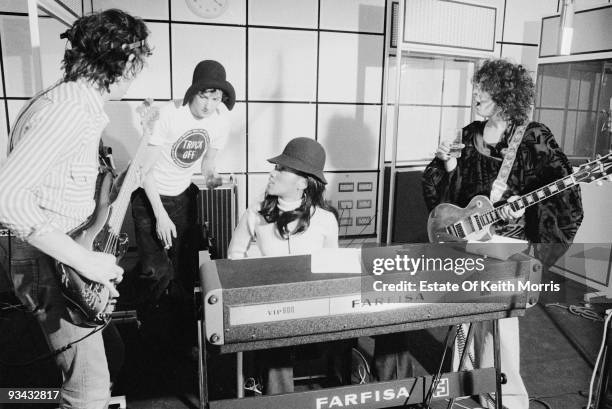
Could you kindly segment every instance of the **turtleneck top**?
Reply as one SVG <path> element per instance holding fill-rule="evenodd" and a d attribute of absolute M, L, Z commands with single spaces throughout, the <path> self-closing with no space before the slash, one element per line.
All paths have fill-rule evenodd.
<path fill-rule="evenodd" d="M 282 211 L 284 212 L 288 211 L 292 211 L 298 208 L 301 204 L 301 199 L 300 199 L 293 201 L 288 201 L 283 199 L 279 197 L 278 199 L 278 203 L 277 207 Z"/>
<path fill-rule="evenodd" d="M 313 208 L 309 227 L 303 232 L 291 235 L 287 238 L 282 237 L 274 223 L 268 223 L 259 212 L 261 203 L 248 208 L 241 218 L 238 225 L 234 231 L 228 250 L 228 258 L 235 259 L 257 256 L 279 256 L 309 254 L 321 248 L 338 248 L 338 224 L 335 217 L 331 212 L 318 207 Z M 301 200 L 293 201 L 286 201 L 279 198 L 278 207 L 281 211 L 293 211 L 301 205 Z M 296 227 L 297 221 L 288 224 L 290 231 Z"/>

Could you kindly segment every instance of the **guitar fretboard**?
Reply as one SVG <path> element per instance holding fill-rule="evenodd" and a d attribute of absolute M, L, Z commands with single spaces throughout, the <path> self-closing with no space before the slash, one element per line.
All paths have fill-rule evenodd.
<path fill-rule="evenodd" d="M 500 211 L 501 209 L 509 207 L 512 211 L 517 211 L 523 209 L 540 202 L 560 192 L 578 184 L 577 179 L 573 174 L 556 181 L 529 193 L 522 196 L 515 201 L 507 203 L 481 215 L 480 216 L 480 221 L 484 226 L 489 225 L 501 220 L 502 218 Z"/>
<path fill-rule="evenodd" d="M 143 125 L 143 137 L 134 156 L 132 162 L 127 171 L 116 199 L 110 206 L 110 215 L 108 219 L 108 224 L 110 236 L 107 239 L 104 250 L 106 252 L 113 253 L 117 243 L 119 235 L 131 197 L 132 192 L 139 187 L 141 177 L 139 174 L 139 169 L 149 137 L 152 131 L 152 124 L 158 117 L 157 111 L 152 111 L 153 109 L 149 103 L 145 103 L 144 111 L 140 113 Z"/>
<path fill-rule="evenodd" d="M 116 199 L 111 206 L 111 214 L 108 223 L 111 231 L 117 234 L 120 232 L 130 200 L 132 191 L 138 187 L 139 183 L 136 166 L 131 165 L 127 172 L 122 184 L 120 191 Z M 135 157 L 134 163 L 140 162 L 138 157 L 140 152 L 138 152 Z"/>
<path fill-rule="evenodd" d="M 503 219 L 502 215 L 507 209 L 515 212 L 536 204 L 567 189 L 571 188 L 582 182 L 588 183 L 601 180 L 605 178 L 612 180 L 612 152 L 606 155 L 588 163 L 581 165 L 577 171 L 556 181 L 537 189 L 518 198 L 517 200 L 503 204 L 490 210 L 484 211 L 485 209 L 489 209 L 490 203 L 482 210 L 482 214 L 476 211 L 471 211 L 466 215 L 462 214 L 452 223 L 445 222 L 444 231 L 439 232 L 461 238 L 472 237 L 478 232 Z"/>

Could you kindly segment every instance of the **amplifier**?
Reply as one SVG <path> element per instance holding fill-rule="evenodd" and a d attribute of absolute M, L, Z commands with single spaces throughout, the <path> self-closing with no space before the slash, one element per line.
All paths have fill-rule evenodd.
<path fill-rule="evenodd" d="M 541 267 L 538 261 L 522 253 L 516 254 L 505 261 L 468 254 L 461 248 L 438 244 L 412 244 L 402 246 L 367 248 L 361 248 L 362 274 L 312 274 L 310 255 L 210 261 L 201 264 L 200 273 L 203 335 L 210 343 L 228 351 L 239 345 L 244 349 L 253 349 L 357 337 L 420 328 L 408 324 L 431 322 L 446 325 L 452 321 L 463 322 L 524 314 L 532 286 L 530 280 L 538 276 Z M 409 272 L 389 269 L 398 259 L 401 264 L 406 260 L 442 260 L 448 264 L 480 266 L 473 271 L 460 273 L 436 266 L 430 271 Z M 375 260 L 383 260 L 387 269 L 383 274 L 374 274 Z M 471 288 L 462 287 L 462 282 L 475 283 Z M 383 283 L 395 283 L 396 287 L 383 287 Z M 460 285 L 455 291 L 454 284 Z"/>
<path fill-rule="evenodd" d="M 209 235 L 213 238 L 214 254 L 215 258 L 222 259 L 227 257 L 227 251 L 234 229 L 237 224 L 238 213 L 237 202 L 237 185 L 231 178 L 229 183 L 225 183 L 218 187 L 213 189 L 209 189 L 198 184 L 200 191 L 197 198 L 198 218 L 198 223 L 202 225 L 206 224 L 208 229 Z"/>

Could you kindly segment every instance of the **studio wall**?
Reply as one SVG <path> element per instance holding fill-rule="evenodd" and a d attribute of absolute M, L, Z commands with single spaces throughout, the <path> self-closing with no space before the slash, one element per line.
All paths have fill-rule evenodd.
<path fill-rule="evenodd" d="M 391 116 L 382 124 L 384 61 L 389 38 L 387 17 L 392 0 L 231 0 L 226 13 L 214 19 L 204 19 L 193 14 L 183 0 L 78 0 L 85 12 L 117 7 L 144 18 L 151 31 L 150 41 L 154 49 L 147 66 L 135 81 L 125 99 L 110 103 L 107 109 L 111 122 L 103 134 L 105 143 L 113 146 L 118 167 L 124 167 L 138 145 L 140 129 L 135 109 L 142 99 L 151 97 L 160 102 L 181 98 L 190 84 L 193 67 L 202 59 L 216 59 L 226 67 L 228 78 L 236 88 L 237 102 L 232 113 L 232 127 L 228 145 L 219 158 L 219 172 L 234 174 L 239 185 L 239 212 L 261 196 L 270 167 L 266 159 L 278 153 L 290 138 L 301 136 L 317 139 L 327 150 L 326 176 L 330 179 L 330 199 L 335 205 L 351 192 L 339 192 L 339 183 L 372 183 L 372 191 L 353 192 L 364 200 L 372 200 L 370 209 L 347 209 L 353 224 L 340 230 L 345 235 L 373 234 L 375 230 L 380 149 L 390 149 L 381 145 L 381 131 L 389 128 Z M 417 146 L 419 160 L 430 160 L 442 127 L 448 126 L 423 119 L 437 109 L 448 109 L 454 118 L 470 119 L 469 67 L 423 59 L 409 68 L 415 79 L 402 93 L 405 103 L 415 109 L 401 120 L 407 136 L 398 142 L 401 153 Z M 24 0 L 0 0 L 1 83 L 0 92 L 0 163 L 4 160 L 8 131 L 19 110 L 35 91 L 26 4 Z M 497 11 L 495 54 L 523 63 L 535 72 L 541 17 L 558 13 L 558 0 L 474 0 L 473 3 L 495 7 Z M 60 77 L 60 61 L 66 43 L 58 37 L 64 28 L 60 23 L 43 15 L 40 20 L 43 85 L 50 85 Z M 577 0 L 577 8 L 592 7 L 593 1 Z M 357 217 L 369 217 L 370 223 L 356 226 Z M 452 82 L 464 86 L 449 87 Z M 454 53 L 462 55 L 459 47 Z"/>

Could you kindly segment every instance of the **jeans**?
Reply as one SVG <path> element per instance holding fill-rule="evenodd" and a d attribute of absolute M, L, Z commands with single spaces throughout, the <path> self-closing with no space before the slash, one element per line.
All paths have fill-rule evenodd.
<path fill-rule="evenodd" d="M 267 350 L 257 352 L 258 366 L 263 370 L 265 390 L 265 395 L 271 395 L 294 392 L 293 369 L 295 361 L 295 347 L 284 347 Z"/>
<path fill-rule="evenodd" d="M 327 376 L 338 376 L 341 383 L 347 384 L 350 382 L 351 354 L 354 340 L 345 340 L 341 341 L 327 342 L 315 344 L 268 349 L 255 352 L 255 364 L 263 376 L 265 389 L 263 394 L 270 395 L 294 392 L 294 366 L 297 360 L 302 360 L 309 355 L 326 356 L 328 361 Z"/>
<path fill-rule="evenodd" d="M 410 333 L 396 333 L 392 334 L 388 334 L 375 337 L 374 363 L 375 375 L 379 381 L 387 381 L 408 378 L 414 376 L 413 361 L 413 357 L 409 349 L 410 341 Z"/>
<path fill-rule="evenodd" d="M 156 332 L 149 337 L 160 337 L 158 344 L 166 344 L 180 351 L 187 351 L 196 344 L 197 336 L 195 320 L 193 290 L 198 270 L 198 251 L 201 247 L 202 236 L 200 226 L 196 225 L 197 219 L 196 199 L 199 189 L 192 183 L 185 191 L 176 196 L 160 196 L 162 204 L 175 226 L 177 235 L 173 239 L 171 249 L 165 249 L 163 243 L 157 236 L 155 215 L 144 190 L 140 188 L 132 194 L 132 212 L 135 224 L 135 231 L 140 261 L 135 270 L 127 280 L 136 294 L 134 302 L 143 321 L 155 322 L 162 317 L 170 317 L 169 327 L 172 333 L 177 334 L 169 339 L 162 334 Z"/>
<path fill-rule="evenodd" d="M 14 240 L 11 249 L 10 271 L 16 294 L 20 301 L 33 312 L 43 332 L 51 350 L 56 350 L 90 333 L 93 328 L 85 328 L 74 325 L 69 320 L 65 301 L 57 284 L 57 279 L 54 275 L 54 260 L 25 242 Z M 60 393 L 60 407 L 88 409 L 106 408 L 110 397 L 110 382 L 107 361 L 101 332 L 96 332 L 55 357 L 56 362 L 62 373 L 63 381 Z M 0 258 L 7 260 L 9 254 L 4 242 L 0 242 Z"/>
<path fill-rule="evenodd" d="M 165 249 L 156 232 L 156 220 L 153 210 L 144 190 L 140 188 L 134 192 L 131 200 L 140 264 L 137 268 L 135 283 L 142 293 L 139 298 L 146 303 L 156 303 L 172 281 L 180 285 L 182 292 L 190 298 L 197 273 L 197 252 L 200 245 L 197 234 L 200 230 L 196 224 L 197 218 L 196 200 L 198 189 L 192 183 L 185 191 L 176 196 L 160 196 L 163 206 L 176 228 L 177 237 L 173 239 L 171 249 Z"/>

